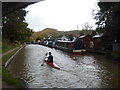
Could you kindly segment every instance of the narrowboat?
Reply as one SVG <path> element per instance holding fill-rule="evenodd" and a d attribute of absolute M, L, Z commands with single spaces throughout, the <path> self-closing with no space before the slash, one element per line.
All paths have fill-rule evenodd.
<path fill-rule="evenodd" d="M 56 40 L 55 47 L 55 48 L 65 51 L 76 54 L 82 54 L 86 53 L 86 49 L 84 48 L 84 44 L 79 38 L 73 41 L 61 40 Z"/>

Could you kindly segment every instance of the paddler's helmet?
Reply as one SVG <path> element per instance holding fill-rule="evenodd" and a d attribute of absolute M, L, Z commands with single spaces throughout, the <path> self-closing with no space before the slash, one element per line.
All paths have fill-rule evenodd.
<path fill-rule="evenodd" d="M 51 55 L 51 52 L 49 52 L 49 55 Z"/>

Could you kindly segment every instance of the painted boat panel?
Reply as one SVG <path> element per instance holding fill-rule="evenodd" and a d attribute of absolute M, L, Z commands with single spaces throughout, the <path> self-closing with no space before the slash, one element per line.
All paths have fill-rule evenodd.
<path fill-rule="evenodd" d="M 86 50 L 84 49 L 80 49 L 82 50 L 73 50 L 73 53 L 77 54 L 81 54 L 86 53 Z"/>

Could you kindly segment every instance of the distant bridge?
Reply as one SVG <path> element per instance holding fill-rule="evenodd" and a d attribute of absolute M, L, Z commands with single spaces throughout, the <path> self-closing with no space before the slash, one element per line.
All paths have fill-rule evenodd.
<path fill-rule="evenodd" d="M 45 1 L 43 0 L 36 0 L 38 1 L 34 0 L 34 3 L 33 1 L 32 3 L 33 0 L 29 0 L 29 2 L 19 2 L 21 1 L 17 2 L 18 1 L 14 2 L 10 2 L 10 0 L 7 2 L 2 2 L 2 16 L 4 16 L 10 13 L 12 13 L 12 12 L 21 8 L 27 7 L 28 5 L 36 3 L 41 1 Z"/>

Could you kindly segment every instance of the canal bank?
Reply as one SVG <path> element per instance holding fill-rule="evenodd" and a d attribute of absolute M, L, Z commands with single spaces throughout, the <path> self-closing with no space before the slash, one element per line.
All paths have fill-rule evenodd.
<path fill-rule="evenodd" d="M 12 61 L 14 57 L 18 54 L 20 50 L 21 50 L 26 46 L 19 46 L 21 47 L 17 47 L 8 51 L 7 52 L 2 54 L 2 83 L 1 81 L 2 85 L 2 88 L 15 88 L 20 87 L 18 88 L 22 87 L 21 88 L 25 87 L 22 80 L 18 78 L 10 72 L 7 68 L 7 67 Z"/>

